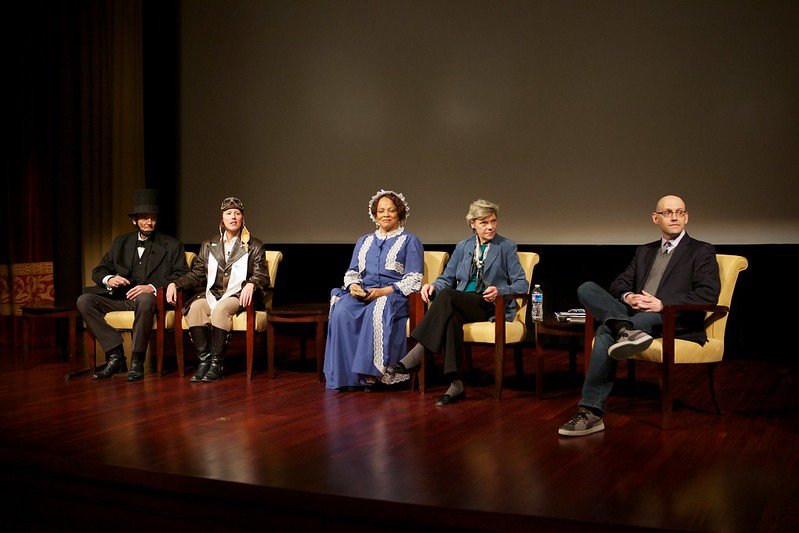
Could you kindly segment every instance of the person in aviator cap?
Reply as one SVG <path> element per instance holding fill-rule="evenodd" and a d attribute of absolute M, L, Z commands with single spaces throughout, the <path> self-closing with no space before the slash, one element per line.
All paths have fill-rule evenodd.
<path fill-rule="evenodd" d="M 219 235 L 203 242 L 198 255 L 188 273 L 167 286 L 167 302 L 175 303 L 178 288 L 187 294 L 184 312 L 193 344 L 198 352 L 199 366 L 191 378 L 192 382 L 213 382 L 222 379 L 224 371 L 224 357 L 234 317 L 253 301 L 257 308 L 263 308 L 264 294 L 270 283 L 265 257 L 264 242 L 251 236 L 245 224 L 244 205 L 237 197 L 227 197 L 221 203 L 220 210 Z"/>
<path fill-rule="evenodd" d="M 84 321 L 104 350 L 107 363 L 104 368 L 93 375 L 92 380 L 103 380 L 128 370 L 121 333 L 105 321 L 105 314 L 112 311 L 134 311 L 135 317 L 132 332 L 131 366 L 127 376 L 127 381 L 139 381 L 143 379 L 145 358 L 156 310 L 156 293 L 158 289 L 185 274 L 187 270 L 184 247 L 178 239 L 156 231 L 159 210 L 156 189 L 139 189 L 134 192 L 134 204 L 129 216 L 135 231 L 118 236 L 92 272 L 92 278 L 97 285 L 87 288 L 77 301 L 77 307 Z"/>

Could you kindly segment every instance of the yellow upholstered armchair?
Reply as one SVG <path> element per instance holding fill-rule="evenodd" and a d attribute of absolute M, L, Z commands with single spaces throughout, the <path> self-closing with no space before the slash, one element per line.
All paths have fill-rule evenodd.
<path fill-rule="evenodd" d="M 470 365 L 471 361 L 471 344 L 494 344 L 495 395 L 497 400 L 501 399 L 504 370 L 504 357 L 506 345 L 513 344 L 515 360 L 521 361 L 523 344 L 527 337 L 526 313 L 529 300 L 529 293 L 519 295 L 499 295 L 495 301 L 495 322 L 478 322 L 468 323 L 463 326 L 464 332 L 464 339 L 465 359 Z M 537 253 L 529 252 L 518 252 L 519 260 L 525 272 L 528 283 L 531 287 L 534 268 L 540 262 L 540 257 Z M 505 322 L 505 303 L 508 298 L 517 298 L 517 312 L 512 322 Z M 517 369 L 521 367 L 517 363 Z"/>
<path fill-rule="evenodd" d="M 422 286 L 428 283 L 432 283 L 443 272 L 450 257 L 449 252 L 437 251 L 424 251 L 424 268 Z M 409 319 L 407 322 L 406 335 L 409 336 L 411 331 L 422 319 L 426 308 L 426 304 L 422 299 L 420 294 L 417 292 L 411 294 L 409 298 Z M 412 391 L 415 386 L 415 382 L 416 374 L 411 373 L 409 383 Z M 424 391 L 423 373 L 420 377 L 420 387 L 423 393 Z"/>
<path fill-rule="evenodd" d="M 722 415 L 722 410 L 714 376 L 715 368 L 724 356 L 724 336 L 733 293 L 739 273 L 748 267 L 748 260 L 741 256 L 716 254 L 720 274 L 721 288 L 718 303 L 714 305 L 666 305 L 662 312 L 663 317 L 662 338 L 658 338 L 644 351 L 628 359 L 628 375 L 634 380 L 635 361 L 661 363 L 661 372 L 660 383 L 662 399 L 663 427 L 667 429 L 673 407 L 673 396 L 672 379 L 675 365 L 700 363 L 707 365 L 710 394 L 717 412 Z M 685 340 L 675 338 L 675 316 L 680 311 L 706 311 L 705 329 L 708 340 L 704 345 Z M 587 348 L 593 345 L 594 331 L 594 322 L 589 313 L 586 318 L 585 339 Z M 584 368 L 588 369 L 589 361 L 587 356 Z"/>
<path fill-rule="evenodd" d="M 466 359 L 471 362 L 471 344 L 494 344 L 495 372 L 495 394 L 497 399 L 501 398 L 505 348 L 509 344 L 513 344 L 517 359 L 521 357 L 521 351 L 527 336 L 526 316 L 529 294 L 498 295 L 495 301 L 495 322 L 490 321 L 469 323 L 464 325 L 464 344 Z M 518 252 L 520 262 L 525 272 L 528 283 L 532 281 L 533 272 L 540 259 L 538 253 L 528 252 Z M 508 298 L 517 298 L 517 312 L 512 322 L 505 322 L 505 303 Z M 426 356 L 425 361 L 420 367 L 419 372 L 420 391 L 424 393 L 426 386 Z M 422 318 L 418 310 L 410 315 L 414 327 Z"/>
<path fill-rule="evenodd" d="M 265 310 L 256 310 L 252 303 L 241 312 L 234 317 L 231 333 L 241 332 L 245 334 L 245 343 L 247 378 L 252 379 L 253 362 L 255 347 L 255 340 L 256 334 L 264 335 L 267 329 L 267 314 L 272 310 L 273 290 L 277 278 L 278 266 L 282 259 L 282 252 L 265 250 L 265 259 L 269 275 L 270 285 L 265 294 Z M 175 308 L 177 314 L 175 332 L 175 340 L 179 374 L 184 377 L 184 332 L 189 326 L 182 314 L 183 302 L 182 291 L 178 291 L 178 300 Z"/>
<path fill-rule="evenodd" d="M 155 347 L 158 375 L 162 376 L 166 330 L 174 329 L 175 317 L 175 311 L 169 308 L 165 296 L 165 288 L 161 287 L 157 291 L 156 303 L 157 311 L 153 326 L 156 335 L 150 340 L 151 346 L 155 342 Z M 116 329 L 129 335 L 132 330 L 135 316 L 133 311 L 111 311 L 105 315 L 105 321 Z M 87 343 L 89 350 L 89 361 L 92 373 L 96 367 L 96 342 L 90 330 L 86 327 Z M 187 264 L 190 268 L 197 255 L 192 252 L 185 252 Z M 129 354 L 129 349 L 124 351 Z"/>
<path fill-rule="evenodd" d="M 431 283 L 442 273 L 448 261 L 450 256 L 448 252 L 438 251 L 424 251 L 424 269 L 422 282 L 422 286 L 426 284 Z M 407 321 L 407 335 L 409 335 L 413 325 L 418 324 L 425 312 L 425 304 L 420 295 L 418 292 L 410 294 L 409 303 L 409 313 L 412 318 Z"/>

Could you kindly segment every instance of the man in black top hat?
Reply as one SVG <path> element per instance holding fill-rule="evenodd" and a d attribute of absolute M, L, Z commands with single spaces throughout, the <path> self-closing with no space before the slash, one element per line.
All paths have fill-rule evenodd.
<path fill-rule="evenodd" d="M 105 321 L 105 314 L 112 311 L 133 311 L 135 315 L 132 332 L 132 347 L 131 366 L 127 381 L 138 381 L 143 379 L 143 366 L 156 312 L 156 290 L 185 274 L 187 270 L 184 248 L 179 239 L 156 232 L 158 213 L 157 191 L 153 189 L 139 189 L 134 192 L 134 207 L 129 215 L 135 230 L 115 238 L 109 250 L 92 272 L 92 278 L 97 285 L 87 288 L 77 301 L 77 307 L 84 321 L 105 351 L 107 364 L 104 368 L 93 375 L 92 380 L 102 380 L 128 370 L 120 332 Z"/>

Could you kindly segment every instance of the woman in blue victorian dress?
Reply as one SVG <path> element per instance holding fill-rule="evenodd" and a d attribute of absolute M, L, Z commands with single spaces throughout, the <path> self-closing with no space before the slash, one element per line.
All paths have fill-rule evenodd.
<path fill-rule="evenodd" d="M 369 390 L 378 383 L 391 384 L 407 380 L 407 375 L 386 375 L 385 368 L 399 360 L 406 352 L 406 325 L 409 313 L 408 306 L 409 295 L 420 290 L 424 265 L 423 246 L 418 237 L 406 231 L 404 225 L 409 213 L 409 207 L 402 194 L 388 190 L 379 190 L 369 201 L 369 216 L 377 226 L 376 231 L 360 237 L 355 246 L 349 267 L 345 274 L 343 287 L 332 290 L 324 366 L 327 388 L 342 390 L 361 388 Z"/>

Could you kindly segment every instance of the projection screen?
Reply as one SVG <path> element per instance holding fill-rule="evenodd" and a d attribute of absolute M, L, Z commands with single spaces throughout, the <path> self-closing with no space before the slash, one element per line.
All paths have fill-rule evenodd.
<path fill-rule="evenodd" d="M 368 199 L 381 188 L 403 191 L 411 206 L 407 227 L 427 243 L 454 243 L 468 234 L 465 216 L 470 201 L 483 197 L 500 204 L 500 232 L 522 244 L 628 244 L 653 240 L 658 234 L 649 217 L 659 196 L 677 193 L 687 201 L 691 235 L 719 244 L 799 243 L 798 186 L 799 91 L 798 8 L 791 2 L 531 1 L 207 1 L 181 2 L 181 117 L 179 234 L 185 243 L 198 242 L 212 234 L 220 200 L 230 194 L 242 198 L 252 233 L 271 243 L 348 243 L 374 228 L 367 214 Z"/>

